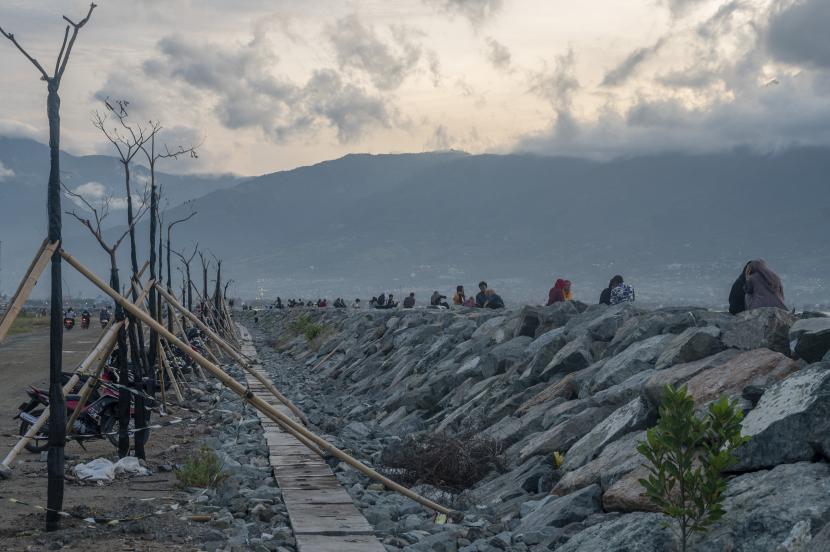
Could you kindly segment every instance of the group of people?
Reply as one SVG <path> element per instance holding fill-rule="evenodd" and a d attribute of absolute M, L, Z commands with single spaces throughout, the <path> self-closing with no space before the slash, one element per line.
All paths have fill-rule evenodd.
<path fill-rule="evenodd" d="M 733 314 L 760 307 L 775 307 L 786 309 L 781 279 L 769 268 L 764 260 L 758 259 L 747 263 L 732 287 L 729 297 L 729 311 Z M 458 285 L 452 299 L 452 305 L 458 307 L 500 309 L 505 308 L 504 300 L 484 281 L 478 283 L 478 293 L 468 296 L 463 285 Z M 613 305 L 635 301 L 636 295 L 633 287 L 624 281 L 622 275 L 616 275 L 611 278 L 607 287 L 601 291 L 598 304 Z M 549 291 L 546 306 L 573 300 L 572 281 L 565 279 L 557 279 Z M 382 293 L 369 301 L 369 307 L 377 309 L 390 309 L 397 308 L 399 304 L 391 294 Z M 447 297 L 436 290 L 430 296 L 428 308 L 441 309 L 450 309 Z M 319 299 L 315 302 L 291 299 L 288 303 L 288 308 L 301 307 L 328 307 L 327 299 Z M 416 296 L 414 291 L 402 300 L 402 308 L 407 309 L 416 308 Z M 337 298 L 332 305 L 336 308 L 350 308 L 342 298 Z M 352 309 L 360 309 L 362 305 L 360 299 L 355 299 L 351 305 Z M 270 308 L 284 308 L 279 296 Z"/>

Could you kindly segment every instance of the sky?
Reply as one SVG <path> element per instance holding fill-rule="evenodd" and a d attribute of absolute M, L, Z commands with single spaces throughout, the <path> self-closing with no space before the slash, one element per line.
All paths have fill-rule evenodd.
<path fill-rule="evenodd" d="M 475 153 L 529 152 L 599 158 L 677 151 L 702 152 L 741 147 L 770 151 L 797 145 L 830 143 L 830 2 L 823 0 L 401 0 L 342 1 L 230 0 L 101 0 L 88 25 L 81 31 L 62 85 L 62 148 L 77 154 L 113 153 L 90 119 L 106 100 L 129 100 L 129 114 L 138 121 L 160 121 L 168 145 L 201 143 L 199 157 L 165 165 L 168 172 L 226 172 L 253 175 L 310 164 L 352 153 L 418 152 L 453 148 Z M 0 134 L 26 136 L 46 142 L 45 86 L 30 63 L 0 36 Z M 0 25 L 46 66 L 53 65 L 63 34 L 62 14 L 80 20 L 89 3 L 75 0 L 4 0 L 0 6 Z"/>

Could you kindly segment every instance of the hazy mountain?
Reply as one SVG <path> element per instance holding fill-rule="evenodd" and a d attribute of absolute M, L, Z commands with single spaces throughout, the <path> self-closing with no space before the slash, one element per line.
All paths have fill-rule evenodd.
<path fill-rule="evenodd" d="M 49 172 L 49 153 L 48 146 L 29 139 L 0 136 L 0 238 L 3 242 L 2 291 L 11 294 L 36 249 L 46 234 L 46 188 Z M 108 194 L 123 203 L 126 196 L 121 165 L 115 158 L 101 155 L 77 156 L 61 152 L 62 181 L 71 189 L 81 188 Z M 163 185 L 165 200 L 171 206 L 176 206 L 187 200 L 239 183 L 240 179 L 234 176 L 186 175 L 172 175 L 160 172 L 156 174 L 158 184 Z M 86 243 L 88 234 L 75 220 L 65 215 L 64 235 L 66 244 Z M 133 192 L 140 192 L 150 173 L 141 163 L 142 159 L 138 157 L 133 169 Z M 113 209 L 107 223 L 116 226 L 124 224 L 125 210 Z M 64 210 L 70 210 L 76 207 L 69 199 L 63 199 Z M 166 164 L 178 162 L 170 160 Z M 187 163 L 185 159 L 177 163 Z"/>
<path fill-rule="evenodd" d="M 225 260 L 225 276 L 235 280 L 235 293 L 251 297 L 262 286 L 268 296 L 368 296 L 384 290 L 401 294 L 415 289 L 423 300 L 435 288 L 448 295 L 457 283 L 471 289 L 484 278 L 509 300 L 543 301 L 554 277 L 571 278 L 577 297 L 592 302 L 613 274 L 622 273 L 637 289 L 639 298 L 650 302 L 723 304 L 730 285 L 747 259 L 763 256 L 782 275 L 792 305 L 829 303 L 830 246 L 826 237 L 830 228 L 830 149 L 805 148 L 769 155 L 736 150 L 718 155 L 667 154 L 599 162 L 571 158 L 522 155 L 469 155 L 459 152 L 388 155 L 353 155 L 307 167 L 265 175 L 205 195 L 196 201 L 197 217 L 175 230 L 175 242 L 180 247 L 197 241 Z M 74 248 L 96 262 L 100 256 L 88 240 Z"/>

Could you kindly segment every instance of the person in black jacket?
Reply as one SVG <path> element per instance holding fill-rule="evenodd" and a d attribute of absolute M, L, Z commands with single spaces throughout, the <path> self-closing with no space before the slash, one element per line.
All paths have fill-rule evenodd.
<path fill-rule="evenodd" d="M 750 263 L 746 263 L 738 278 L 735 281 L 732 286 L 729 296 L 729 311 L 731 314 L 736 315 L 746 310 L 745 296 L 746 278 L 746 271 Z"/>
<path fill-rule="evenodd" d="M 622 275 L 616 275 L 609 281 L 609 286 L 602 291 L 600 297 L 599 304 L 611 305 L 611 293 L 614 288 L 620 285 L 624 282 Z"/>

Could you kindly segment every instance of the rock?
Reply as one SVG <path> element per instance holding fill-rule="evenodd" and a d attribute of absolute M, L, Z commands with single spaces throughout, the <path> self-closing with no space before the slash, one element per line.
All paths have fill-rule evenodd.
<path fill-rule="evenodd" d="M 362 441 L 370 437 L 373 433 L 371 428 L 366 424 L 362 422 L 351 422 L 342 429 L 340 433 L 341 438 L 351 440 Z"/>
<path fill-rule="evenodd" d="M 671 529 L 665 526 L 668 518 L 660 514 L 638 512 L 621 516 L 591 526 L 579 532 L 560 547 L 556 548 L 556 552 L 666 552 L 674 549 L 674 540 Z M 711 551 L 727 549 L 722 548 L 716 549 L 712 547 Z"/>
<path fill-rule="evenodd" d="M 531 408 L 537 405 L 554 401 L 558 399 L 571 400 L 577 397 L 578 389 L 576 382 L 576 376 L 579 372 L 569 374 L 557 382 L 550 385 L 524 403 L 517 409 L 517 413 L 521 414 L 527 411 Z"/>
<path fill-rule="evenodd" d="M 535 339 L 537 331 L 541 325 L 542 319 L 539 312 L 539 307 L 527 306 L 523 307 L 519 315 L 520 322 L 514 337 L 525 336 Z"/>
<path fill-rule="evenodd" d="M 593 361 L 591 353 L 588 347 L 588 343 L 582 339 L 577 339 L 567 344 L 558 351 L 542 372 L 542 377 L 549 378 L 556 374 L 566 374 L 580 370 L 590 365 Z"/>
<path fill-rule="evenodd" d="M 798 357 L 810 363 L 817 362 L 821 360 L 830 350 L 830 318 L 811 318 L 796 321 L 790 329 L 789 338 L 790 342 L 795 344 L 794 351 Z"/>
<path fill-rule="evenodd" d="M 670 335 L 658 335 L 632 345 L 624 351 L 606 361 L 604 365 L 593 378 L 590 387 L 592 393 L 621 383 L 636 373 L 653 368 L 654 363 L 674 336 Z"/>
<path fill-rule="evenodd" d="M 794 315 L 781 309 L 769 307 L 771 308 L 759 308 L 743 312 L 735 316 L 733 323 L 724 329 L 722 339 L 725 346 L 746 350 L 765 348 L 785 354 L 790 354 L 789 339 L 789 331 L 795 320 Z"/>
<path fill-rule="evenodd" d="M 743 389 L 750 385 L 766 387 L 784 378 L 798 369 L 798 365 L 783 354 L 766 349 L 757 349 L 745 352 L 729 360 L 720 366 L 705 370 L 688 380 L 687 385 L 688 392 L 694 397 L 697 406 L 702 407 L 724 395 L 731 398 L 740 398 Z"/>
<path fill-rule="evenodd" d="M 607 445 L 627 433 L 649 427 L 655 417 L 655 412 L 650 404 L 638 397 L 615 411 L 574 444 L 567 453 L 564 466 L 566 470 L 574 470 L 586 464 L 598 456 Z"/>
<path fill-rule="evenodd" d="M 608 512 L 626 512 L 645 511 L 658 512 L 659 508 L 644 494 L 645 490 L 640 483 L 640 479 L 647 479 L 649 472 L 647 468 L 640 466 L 622 477 L 607 489 L 603 495 L 602 502 L 604 510 Z"/>
<path fill-rule="evenodd" d="M 524 462 L 533 455 L 548 454 L 558 451 L 564 453 L 578 440 L 614 411 L 614 407 L 600 407 L 598 408 L 589 408 L 578 413 L 535 437 L 520 451 L 519 462 Z"/>
<path fill-rule="evenodd" d="M 725 346 L 720 339 L 721 330 L 714 326 L 707 326 L 702 328 L 689 328 L 674 338 L 667 346 L 656 361 L 655 368 L 661 370 L 678 364 L 691 362 L 708 357 L 723 350 Z"/>
<path fill-rule="evenodd" d="M 651 403 L 657 406 L 661 404 L 665 386 L 670 385 L 676 388 L 681 386 L 694 376 L 706 370 L 721 366 L 741 353 L 734 349 L 729 349 L 703 359 L 685 364 L 681 364 L 655 372 L 648 380 L 643 387 L 643 394 Z"/>
<path fill-rule="evenodd" d="M 826 550 L 830 550 L 830 522 L 828 522 L 814 535 L 811 541 L 814 550 L 819 551 Z"/>
<path fill-rule="evenodd" d="M 764 392 L 755 408 L 748 413 L 742 423 L 742 435 L 752 438 L 735 452 L 739 462 L 731 469 L 737 471 L 753 471 L 764 468 L 770 468 L 780 464 L 811 460 L 816 456 L 817 451 L 830 451 L 830 363 L 822 363 L 796 373 L 773 385 Z"/>
<path fill-rule="evenodd" d="M 609 444 L 596 459 L 575 470 L 566 472 L 553 488 L 552 494 L 564 495 L 593 484 L 599 484 L 605 492 L 620 479 L 639 468 L 645 461 L 636 449 L 638 443 L 645 439 L 645 431 L 634 431 Z"/>
<path fill-rule="evenodd" d="M 525 336 L 520 336 L 514 338 L 491 349 L 482 359 L 481 368 L 482 375 L 486 378 L 501 373 L 514 364 L 522 361 L 527 358 L 527 347 L 532 340 L 532 338 Z"/>
<path fill-rule="evenodd" d="M 592 485 L 566 496 L 559 497 L 549 496 L 544 499 L 527 515 L 522 518 L 520 524 L 515 530 L 515 534 L 521 534 L 547 526 L 564 527 L 572 523 L 580 522 L 589 516 L 601 512 L 600 502 L 601 490 L 598 485 Z"/>
<path fill-rule="evenodd" d="M 528 380 L 529 384 L 535 381 L 556 354 L 566 344 L 563 328 L 557 328 L 541 335 L 528 345 L 527 352 L 532 358 L 527 367 L 521 375 L 521 379 Z"/>
<path fill-rule="evenodd" d="M 486 321 L 479 326 L 472 335 L 472 339 L 479 339 L 487 341 L 495 340 L 498 336 L 499 330 L 503 331 L 502 326 L 506 320 L 506 316 L 496 316 Z"/>
<path fill-rule="evenodd" d="M 607 308 L 603 313 L 592 321 L 587 326 L 587 331 L 591 338 L 598 341 L 610 342 L 618 330 L 628 319 L 641 311 L 631 303 L 625 303 Z"/>
<path fill-rule="evenodd" d="M 820 527 L 830 516 L 830 466 L 824 463 L 799 462 L 794 464 L 783 464 L 772 469 L 742 475 L 730 481 L 724 496 L 725 515 L 706 532 L 699 536 L 693 550 L 699 552 L 727 550 L 738 552 L 776 551 L 779 545 L 785 542 L 798 522 L 810 522 L 813 527 Z M 810 547 L 810 551 L 819 552 L 822 548 Z"/>

